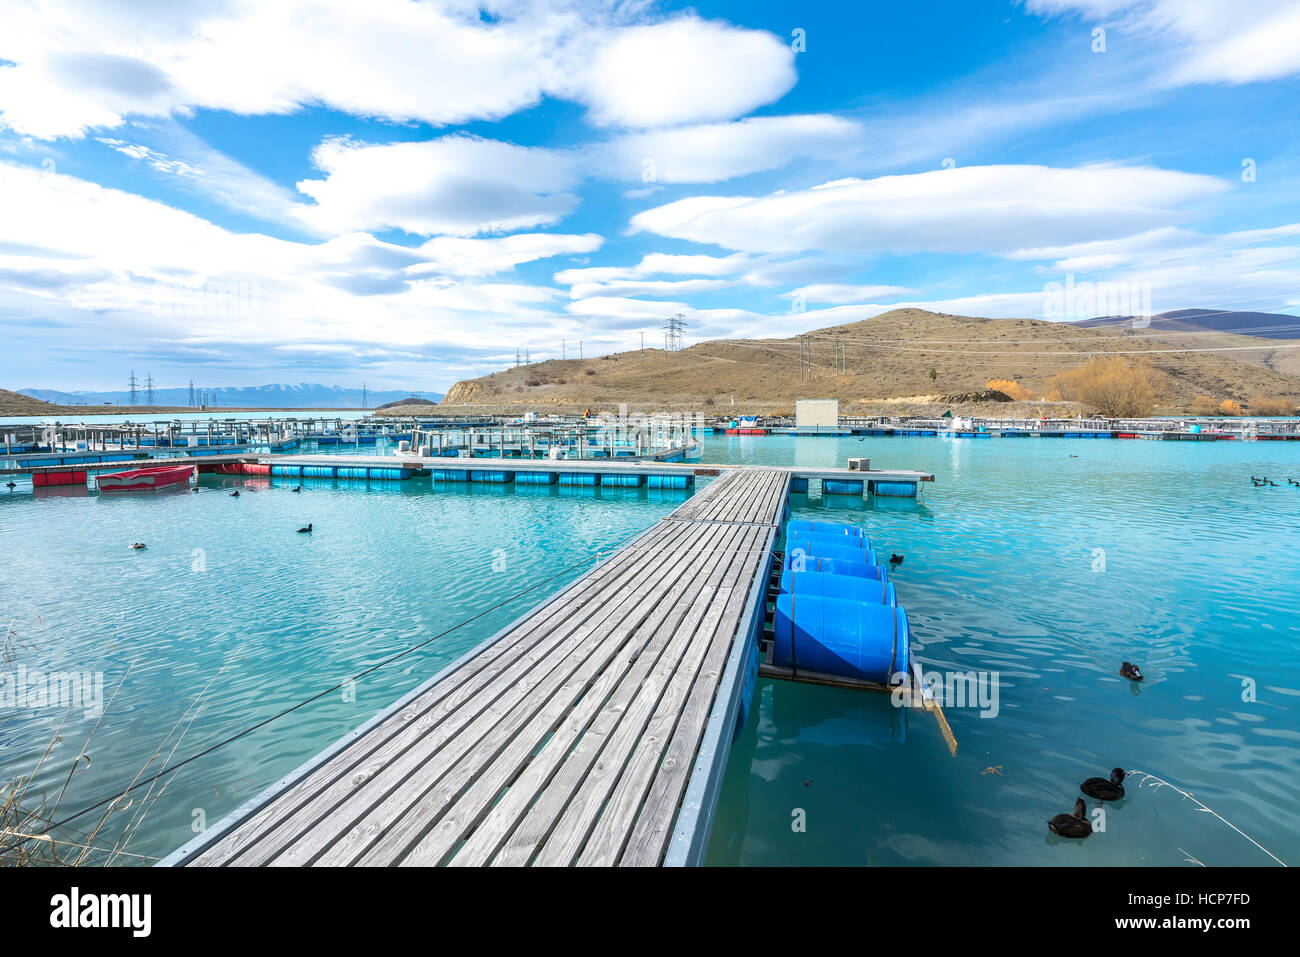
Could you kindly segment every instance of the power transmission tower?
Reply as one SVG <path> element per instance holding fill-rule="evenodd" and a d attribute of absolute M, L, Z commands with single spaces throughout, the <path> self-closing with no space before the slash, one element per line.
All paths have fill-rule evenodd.
<path fill-rule="evenodd" d="M 644 362 L 645 357 L 645 353 L 644 336 L 645 334 L 643 330 L 640 334 L 641 345 L 640 343 L 641 362 Z"/>
<path fill-rule="evenodd" d="M 195 404 L 195 391 L 193 381 L 191 378 L 188 384 L 188 400 L 187 405 L 192 408 Z"/>
<path fill-rule="evenodd" d="M 684 339 L 684 330 L 687 324 L 684 315 L 679 313 L 664 321 L 665 349 L 669 351 L 679 350 L 683 347 Z"/>
<path fill-rule="evenodd" d="M 516 355 L 515 368 L 519 367 L 521 365 L 522 357 L 521 349 L 517 347 L 516 351 Z"/>
<path fill-rule="evenodd" d="M 145 396 L 146 406 L 151 408 L 155 406 L 154 387 L 154 383 L 152 379 L 151 374 L 147 374 L 145 386 Z"/>
<path fill-rule="evenodd" d="M 525 348 L 524 357 L 525 364 L 531 364 L 530 348 Z"/>
<path fill-rule="evenodd" d="M 368 390 L 365 382 L 363 380 L 362 393 L 362 409 L 368 409 Z"/>
<path fill-rule="evenodd" d="M 128 404 L 133 407 L 137 404 L 137 393 L 138 381 L 132 369 L 130 375 L 128 384 L 129 390 L 129 399 Z"/>

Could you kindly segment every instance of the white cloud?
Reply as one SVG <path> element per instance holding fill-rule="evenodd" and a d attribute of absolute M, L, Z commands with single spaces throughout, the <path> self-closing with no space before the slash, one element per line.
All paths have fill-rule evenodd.
<path fill-rule="evenodd" d="M 688 16 L 662 23 L 628 28 L 611 35 L 596 47 L 593 59 L 583 76 L 581 96 L 591 107 L 593 121 L 600 125 L 642 128 L 731 119 L 782 97 L 796 82 L 793 49 L 771 33 L 735 28 L 727 24 Z"/>
<path fill-rule="evenodd" d="M 1300 6 L 1292 0 L 1254 0 L 1246 6 L 1236 0 L 1025 0 L 1028 11 L 1044 15 L 1077 14 L 1097 20 L 1113 21 L 1117 27 L 1143 39 L 1162 37 L 1173 45 L 1173 59 L 1162 80 L 1169 85 L 1211 82 L 1243 83 L 1272 80 L 1300 74 Z"/>
<path fill-rule="evenodd" d="M 750 252 L 792 252 L 815 249 L 908 252 L 1005 252 L 1036 245 L 1059 245 L 1127 235 L 1177 220 L 1183 204 L 1212 196 L 1227 188 L 1226 183 L 1207 176 L 1142 167 L 1091 166 L 1074 169 L 1011 165 L 955 168 L 908 175 L 832 181 L 813 188 L 754 197 L 697 196 L 643 211 L 632 218 L 633 229 Z"/>
<path fill-rule="evenodd" d="M 726 257 L 651 253 L 645 255 L 637 265 L 628 267 L 594 267 L 564 270 L 555 274 L 555 281 L 567 285 L 579 283 L 603 283 L 625 280 L 635 280 L 657 275 L 685 275 L 715 277 L 734 275 L 746 267 L 752 258 L 744 254 L 736 254 Z"/>
<path fill-rule="evenodd" d="M 0 119 L 14 130 L 42 138 L 83 135 L 87 129 L 116 127 L 129 117 L 165 117 L 203 108 L 246 114 L 284 114 L 317 104 L 359 116 L 442 125 L 503 117 L 536 104 L 547 94 L 586 103 L 602 125 L 654 126 L 731 119 L 782 96 L 795 82 L 792 51 L 774 35 L 689 16 L 654 23 L 645 16 L 646 5 L 602 0 L 551 0 L 526 4 L 494 3 L 492 23 L 480 17 L 479 4 L 450 0 L 369 0 L 364 5 L 345 0 L 230 0 L 183 5 L 67 0 L 7 5 L 0 37 L 0 58 L 18 65 L 0 69 Z"/>
<path fill-rule="evenodd" d="M 596 234 L 571 235 L 567 234 L 531 233 L 492 238 L 472 239 L 445 237 L 436 237 L 420 246 L 418 252 L 428 260 L 406 270 L 408 275 L 438 274 L 471 277 L 492 275 L 509 270 L 520 264 L 562 255 L 576 255 L 594 252 L 603 244 L 603 238 Z"/>
<path fill-rule="evenodd" d="M 135 355 L 150 354 L 265 365 L 274 352 L 290 346 L 300 355 L 348 355 L 344 368 L 382 364 L 381 356 L 442 360 L 457 351 L 498 350 L 502 342 L 549 343 L 549 327 L 556 317 L 569 321 L 557 308 L 561 292 L 548 286 L 506 282 L 448 281 L 451 276 L 473 277 L 543 256 L 595 249 L 600 236 L 515 236 L 489 240 L 434 240 L 425 249 L 389 244 L 365 233 L 349 233 L 323 243 L 292 242 L 254 233 L 235 233 L 161 203 L 57 173 L 0 162 L 0 305 L 6 335 L 23 321 L 56 322 L 83 354 L 101 355 L 129 342 Z M 24 361 L 11 350 L 6 363 Z"/>
<path fill-rule="evenodd" d="M 906 287 L 886 285 L 815 284 L 798 288 L 788 293 L 783 294 L 783 298 L 796 299 L 811 303 L 841 304 L 858 303 L 878 298 L 892 297 L 902 295 L 912 291 Z"/>
<path fill-rule="evenodd" d="M 752 117 L 735 122 L 697 125 L 623 135 L 595 149 L 593 161 L 596 172 L 614 179 L 660 183 L 714 183 L 756 172 L 781 168 L 798 159 L 846 160 L 860 154 L 867 146 L 863 127 L 855 121 L 826 114 L 803 115 Z"/>
<path fill-rule="evenodd" d="M 690 279 L 673 281 L 631 280 L 616 280 L 605 282 L 576 283 L 570 290 L 570 295 L 576 299 L 592 297 L 633 297 L 647 295 L 688 295 L 715 291 L 736 286 L 736 281 L 716 279 Z"/>
<path fill-rule="evenodd" d="M 510 231 L 554 223 L 572 210 L 579 200 L 570 190 L 578 186 L 578 174 L 572 157 L 561 152 L 454 134 L 436 140 L 375 145 L 337 139 L 326 141 L 313 151 L 313 161 L 326 178 L 302 180 L 297 188 L 317 201 L 314 205 L 302 205 L 295 212 L 312 229 L 328 233 L 354 229 L 380 230 L 393 227 L 418 235 L 445 234 L 459 236 Z"/>

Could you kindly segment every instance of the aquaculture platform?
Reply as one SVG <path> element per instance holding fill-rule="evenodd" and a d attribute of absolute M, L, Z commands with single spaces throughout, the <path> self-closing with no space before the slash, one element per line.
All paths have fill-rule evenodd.
<path fill-rule="evenodd" d="M 763 626 L 768 572 L 788 503 L 790 470 L 743 467 L 727 471 L 703 491 L 535 608 L 161 862 L 167 865 L 687 865 L 703 861 L 730 744 L 746 713 L 757 670 L 757 642 Z"/>

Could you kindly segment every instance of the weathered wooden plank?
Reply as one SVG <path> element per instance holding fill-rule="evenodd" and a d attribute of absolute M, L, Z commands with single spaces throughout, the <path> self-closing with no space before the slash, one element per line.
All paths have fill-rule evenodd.
<path fill-rule="evenodd" d="M 652 782 L 631 835 L 619 860 L 621 866 L 654 866 L 661 862 L 700 743 L 728 655 L 735 641 L 745 640 L 747 636 L 735 634 L 728 640 L 719 640 L 711 647 L 701 672 L 680 715 L 676 728 Z M 745 607 L 754 597 L 747 586 L 733 589 L 728 599 L 728 620 L 743 620 Z M 764 552 L 768 551 L 774 539 L 774 533 L 768 532 Z M 749 586 L 763 588 L 761 575 Z"/>
<path fill-rule="evenodd" d="M 594 640 L 601 643 L 569 678 L 560 683 L 557 677 L 530 691 L 517 707 L 454 763 L 439 758 L 421 770 L 421 777 L 437 776 L 437 783 L 418 799 L 418 814 L 408 814 L 357 861 L 363 864 L 406 862 L 450 805 L 483 776 L 491 777 L 495 770 L 506 780 L 516 774 L 576 703 L 590 695 L 590 688 L 612 668 L 619 675 L 644 650 L 646 640 L 657 628 L 655 621 L 664 606 L 672 607 L 698 572 L 699 556 L 711 554 L 713 534 L 707 529 L 681 560 L 677 553 L 664 557 L 678 566 L 662 578 L 627 615 Z M 440 835 L 435 830 L 428 846 L 431 855 Z"/>
<path fill-rule="evenodd" d="M 654 577 L 629 576 L 610 597 L 606 613 L 583 624 L 551 651 L 525 681 L 513 681 L 490 705 L 459 726 L 453 738 L 433 742 L 434 748 L 421 744 L 381 773 L 365 802 L 351 802 L 336 816 L 321 823 L 310 838 L 301 842 L 306 852 L 286 856 L 285 863 L 293 863 L 300 856 L 322 864 L 393 863 L 422 832 L 420 817 L 412 812 L 444 774 L 502 720 L 516 725 L 531 718 L 550 695 L 595 654 L 611 654 L 645 613 L 644 593 L 675 570 L 670 562 L 661 561 L 667 549 L 655 549 L 661 565 L 648 571 Z M 688 527 L 682 541 L 673 547 L 689 548 L 701 531 Z"/>
<path fill-rule="evenodd" d="M 669 596 L 641 630 L 651 635 L 647 644 L 631 640 L 619 654 L 619 660 L 606 669 L 546 739 L 547 727 L 518 737 L 485 775 L 481 776 L 447 814 L 446 818 L 422 840 L 403 863 L 420 865 L 440 862 L 472 826 L 473 834 L 450 863 L 462 865 L 486 863 L 542 788 L 546 787 L 576 739 L 582 747 L 602 734 L 601 722 L 611 713 L 620 713 L 660 660 L 672 659 L 679 629 L 673 621 L 689 587 L 699 587 L 689 582 L 674 596 Z M 713 577 L 713 568 L 732 560 L 719 535 L 710 544 L 692 578 Z M 508 783 L 509 791 L 493 806 L 492 801 Z"/>
<path fill-rule="evenodd" d="M 684 628 L 689 643 L 677 660 L 656 673 L 654 682 L 648 682 L 602 751 L 597 769 L 605 764 L 612 772 L 603 776 L 595 772 L 587 776 L 534 862 L 541 865 L 560 865 L 572 863 L 599 863 L 603 854 L 615 855 L 629 835 L 636 810 L 676 720 L 677 714 L 724 617 L 725 603 L 718 600 L 719 594 L 729 594 L 747 569 L 754 569 L 747 543 L 758 533 L 751 525 L 735 525 L 733 558 L 726 575 L 699 591 Z M 623 806 L 630 799 L 631 809 Z"/>
<path fill-rule="evenodd" d="M 625 689 L 625 693 L 607 703 L 589 729 L 566 755 L 554 749 L 549 759 L 565 762 L 541 791 L 492 863 L 497 866 L 526 864 L 551 834 L 557 820 L 577 790 L 611 770 L 617 773 L 602 750 L 612 733 L 627 719 L 625 703 L 629 694 L 637 700 L 644 696 L 646 688 L 661 685 L 666 668 L 669 674 L 690 638 L 691 624 L 702 612 L 694 612 L 699 596 L 711 594 L 718 578 L 735 558 L 730 540 L 735 536 L 733 527 L 709 523 L 712 527 L 725 529 L 725 537 L 716 550 L 706 575 L 695 576 L 689 594 L 683 595 L 664 626 L 671 634 L 672 650 L 655 663 L 650 675 L 639 687 Z M 591 765 L 598 759 L 608 767 Z M 519 809 L 513 802 L 508 811 L 513 812 Z"/>

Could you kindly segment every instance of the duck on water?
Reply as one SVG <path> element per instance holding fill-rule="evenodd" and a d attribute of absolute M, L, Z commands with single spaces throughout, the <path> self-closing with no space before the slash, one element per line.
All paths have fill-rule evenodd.
<path fill-rule="evenodd" d="M 1125 795 L 1125 790 L 1122 783 L 1126 775 L 1122 768 L 1114 768 L 1110 775 L 1109 780 L 1099 777 L 1090 777 L 1080 785 L 1080 790 L 1087 796 L 1103 801 L 1110 801 L 1122 799 Z"/>
<path fill-rule="evenodd" d="M 1060 814 L 1056 815 L 1048 821 L 1048 830 L 1059 836 L 1069 838 L 1086 838 L 1092 834 L 1092 826 L 1086 818 L 1086 806 L 1085 801 L 1081 798 L 1076 800 L 1072 814 Z"/>

